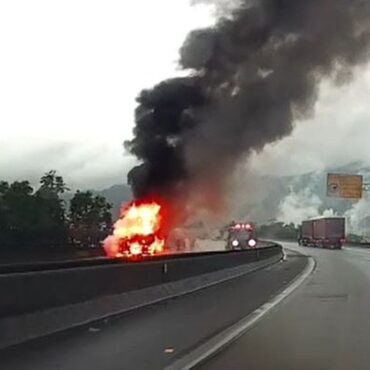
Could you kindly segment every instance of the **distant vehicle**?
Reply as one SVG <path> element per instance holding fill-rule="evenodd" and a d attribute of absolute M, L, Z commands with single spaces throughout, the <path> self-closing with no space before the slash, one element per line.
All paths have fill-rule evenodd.
<path fill-rule="evenodd" d="M 251 249 L 256 248 L 257 244 L 257 240 L 255 232 L 255 228 L 253 224 L 249 223 L 234 223 L 228 228 L 228 232 L 226 248 L 228 250 L 247 249 Z"/>
<path fill-rule="evenodd" d="M 340 217 L 332 217 L 328 218 L 323 218 L 303 221 L 301 226 L 298 238 L 298 243 L 303 246 L 310 246 L 334 249 L 341 249 L 341 248 L 345 241 L 345 219 Z"/>

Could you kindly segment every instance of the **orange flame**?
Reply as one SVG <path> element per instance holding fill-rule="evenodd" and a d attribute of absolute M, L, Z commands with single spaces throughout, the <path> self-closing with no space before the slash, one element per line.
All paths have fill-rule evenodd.
<path fill-rule="evenodd" d="M 109 236 L 104 242 L 104 248 L 108 257 L 139 256 L 144 254 L 151 255 L 163 252 L 164 246 L 164 239 L 160 236 L 162 220 L 161 210 L 161 206 L 155 202 L 143 203 L 134 202 L 122 208 L 120 218 L 115 222 L 113 235 Z"/>

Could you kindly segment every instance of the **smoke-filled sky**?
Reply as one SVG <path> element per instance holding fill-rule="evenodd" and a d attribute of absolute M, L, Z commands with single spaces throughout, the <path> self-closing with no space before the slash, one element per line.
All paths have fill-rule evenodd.
<path fill-rule="evenodd" d="M 315 107 L 316 112 L 314 117 L 305 121 L 296 123 L 296 128 L 291 136 L 277 143 L 268 146 L 263 153 L 253 158 L 252 163 L 255 170 L 264 173 L 280 174 L 287 175 L 304 173 L 317 170 L 323 170 L 327 167 L 334 167 L 357 161 L 362 161 L 366 164 L 370 164 L 370 149 L 368 143 L 370 135 L 370 65 L 356 69 L 352 83 L 339 87 L 327 81 L 321 85 L 320 97 Z"/>
<path fill-rule="evenodd" d="M 122 141 L 130 138 L 134 120 L 135 98 L 142 88 L 150 87 L 163 79 L 180 74 L 177 68 L 178 51 L 190 29 L 208 26 L 214 22 L 213 1 L 170 0 L 108 1 L 67 0 L 62 2 L 14 0 L 0 3 L 0 170 L 1 178 L 11 180 L 25 178 L 34 180 L 50 168 L 58 169 L 72 187 L 99 188 L 126 181 L 125 174 L 135 161 L 123 151 Z M 292 136 L 270 146 L 262 153 L 253 158 L 253 167 L 263 173 L 298 173 L 362 159 L 370 164 L 370 151 L 366 142 L 370 132 L 370 66 L 357 70 L 353 82 L 338 88 L 328 83 L 323 84 L 317 104 L 315 117 L 298 124 Z M 190 3 L 202 3 L 195 6 Z"/>

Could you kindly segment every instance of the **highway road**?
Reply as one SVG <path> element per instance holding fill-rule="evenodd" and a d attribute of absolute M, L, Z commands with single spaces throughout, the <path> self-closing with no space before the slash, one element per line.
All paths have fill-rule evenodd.
<path fill-rule="evenodd" d="M 12 370 L 119 370 L 123 369 L 148 370 L 163 369 L 217 333 L 227 328 L 258 308 L 283 288 L 303 270 L 307 262 L 306 258 L 293 254 L 288 256 L 287 261 L 272 265 L 267 268 L 182 297 L 141 309 L 118 318 L 73 330 L 29 343 L 0 352 L 0 368 Z"/>
<path fill-rule="evenodd" d="M 307 264 L 307 258 L 290 251 L 286 260 L 268 268 L 210 288 L 140 310 L 127 315 L 35 341 L 0 352 L 0 368 L 15 370 L 109 370 L 128 369 L 149 370 L 164 369 L 171 364 L 184 358 L 232 325 L 247 316 L 284 289 L 300 274 Z M 354 248 L 345 248 L 341 251 L 336 251 L 299 247 L 291 243 L 284 243 L 285 247 L 313 256 L 316 261 L 316 269 L 296 290 L 235 341 L 195 368 L 202 370 L 236 370 L 240 369 L 257 370 L 281 369 L 286 370 L 319 370 L 370 369 L 370 251 Z"/>
<path fill-rule="evenodd" d="M 204 370 L 246 369 L 251 370 L 298 370 L 351 370 L 370 369 L 370 251 L 347 247 L 340 251 L 334 251 L 299 247 L 285 242 L 285 246 L 313 256 L 317 263 L 315 272 L 300 288 L 253 328 L 229 346 L 198 368 Z"/>

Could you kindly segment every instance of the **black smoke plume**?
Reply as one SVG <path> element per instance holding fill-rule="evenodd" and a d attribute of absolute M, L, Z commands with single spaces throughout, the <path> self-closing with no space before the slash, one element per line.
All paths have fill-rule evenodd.
<path fill-rule="evenodd" d="M 207 205 L 213 205 L 220 198 L 227 178 L 232 172 L 237 161 L 252 152 L 261 150 L 266 145 L 290 134 L 295 120 L 312 114 L 317 95 L 319 83 L 324 76 L 341 81 L 347 81 L 352 68 L 368 61 L 370 40 L 370 0 L 245 0 L 226 17 L 219 20 L 215 27 L 197 30 L 190 33 L 180 51 L 180 65 L 189 71 L 189 77 L 169 79 L 160 83 L 152 89 L 142 91 L 138 98 L 134 139 L 125 143 L 129 151 L 141 160 L 141 164 L 130 171 L 128 179 L 137 198 L 156 195 L 172 200 L 181 198 L 186 205 L 191 198 L 206 199 Z"/>

